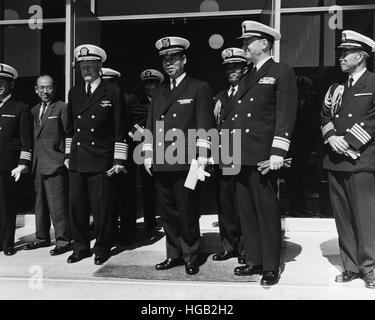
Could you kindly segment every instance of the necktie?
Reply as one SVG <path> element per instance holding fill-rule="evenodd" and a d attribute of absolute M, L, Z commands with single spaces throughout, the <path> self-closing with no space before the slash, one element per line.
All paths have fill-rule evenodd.
<path fill-rule="evenodd" d="M 43 102 L 41 105 L 39 115 L 39 124 L 41 124 L 43 115 L 45 113 L 46 109 L 46 104 Z"/>
<path fill-rule="evenodd" d="M 174 90 L 176 87 L 176 79 L 172 79 L 172 86 L 171 90 Z"/>
<path fill-rule="evenodd" d="M 253 67 L 250 73 L 250 78 L 253 78 L 257 70 L 257 68 L 255 67 Z"/>
<path fill-rule="evenodd" d="M 233 97 L 235 92 L 235 88 L 233 87 L 231 87 L 230 91 L 229 98 L 232 98 Z"/>
<path fill-rule="evenodd" d="M 86 94 L 87 98 L 90 98 L 91 94 L 91 85 L 89 82 L 87 86 L 87 90 Z"/>
<path fill-rule="evenodd" d="M 348 88 L 351 88 L 353 85 L 354 80 L 351 76 L 349 79 Z"/>

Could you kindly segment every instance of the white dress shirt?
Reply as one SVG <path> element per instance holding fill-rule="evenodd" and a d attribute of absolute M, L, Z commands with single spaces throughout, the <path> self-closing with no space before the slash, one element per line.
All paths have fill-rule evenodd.
<path fill-rule="evenodd" d="M 91 94 L 93 94 L 96 89 L 99 85 L 101 81 L 101 78 L 100 77 L 98 78 L 92 82 L 90 83 L 91 87 Z M 87 89 L 89 82 L 86 82 L 85 89 L 86 87 L 86 92 L 87 94 Z"/>
<path fill-rule="evenodd" d="M 176 83 L 176 88 L 179 85 L 186 75 L 186 72 L 184 72 L 184 73 L 175 79 Z M 170 87 L 172 91 L 173 88 L 172 79 L 170 79 Z"/>

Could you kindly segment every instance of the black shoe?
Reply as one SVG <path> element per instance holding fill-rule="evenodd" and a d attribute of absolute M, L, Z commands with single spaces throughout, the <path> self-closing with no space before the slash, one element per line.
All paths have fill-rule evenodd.
<path fill-rule="evenodd" d="M 34 241 L 29 243 L 24 247 L 24 250 L 32 250 L 44 247 L 46 247 L 50 246 L 50 242 L 48 241 L 44 241 L 36 242 L 38 241 Z"/>
<path fill-rule="evenodd" d="M 220 253 L 214 254 L 212 258 L 213 261 L 222 261 L 227 260 L 234 257 L 238 257 L 238 253 L 235 251 L 228 251 L 226 250 Z"/>
<path fill-rule="evenodd" d="M 185 265 L 185 270 L 186 274 L 190 275 L 194 275 L 198 273 L 199 271 L 199 266 L 197 264 L 190 262 L 186 262 Z"/>
<path fill-rule="evenodd" d="M 101 265 L 109 259 L 109 256 L 105 255 L 107 256 L 101 255 L 96 255 L 94 259 L 94 264 L 97 265 Z"/>
<path fill-rule="evenodd" d="M 8 256 L 12 256 L 12 255 L 16 254 L 16 250 L 12 247 L 10 247 L 4 250 L 4 255 Z"/>
<path fill-rule="evenodd" d="M 67 245 L 65 246 L 55 246 L 55 248 L 51 250 L 50 251 L 49 253 L 51 256 L 55 256 L 60 255 L 72 250 L 71 245 Z"/>
<path fill-rule="evenodd" d="M 274 270 L 272 271 L 264 271 L 263 274 L 260 284 L 263 286 L 271 286 L 277 284 L 279 280 L 279 270 Z"/>
<path fill-rule="evenodd" d="M 75 263 L 81 260 L 92 256 L 92 253 L 88 250 L 83 252 L 78 253 L 74 253 L 68 257 L 67 262 L 68 263 Z"/>
<path fill-rule="evenodd" d="M 246 259 L 245 254 L 241 253 L 240 255 L 239 253 L 238 260 L 238 264 L 246 264 Z"/>
<path fill-rule="evenodd" d="M 262 275 L 263 273 L 263 267 L 261 266 L 252 266 L 247 265 L 243 266 L 240 266 L 235 268 L 234 271 L 235 275 L 242 276 L 247 276 L 256 275 L 254 274 Z"/>
<path fill-rule="evenodd" d="M 335 281 L 336 282 L 342 283 L 349 282 L 358 278 L 360 278 L 360 274 L 352 271 L 346 270 L 345 271 L 341 273 L 342 274 L 336 276 Z"/>
<path fill-rule="evenodd" d="M 366 274 L 364 278 L 365 286 L 367 288 L 371 289 L 375 289 L 375 273 L 374 271 L 370 271 L 372 272 Z"/>
<path fill-rule="evenodd" d="M 172 268 L 176 266 L 183 265 L 184 263 L 184 261 L 182 259 L 178 258 L 169 258 L 164 261 L 156 265 L 155 268 L 157 270 L 166 270 Z"/>

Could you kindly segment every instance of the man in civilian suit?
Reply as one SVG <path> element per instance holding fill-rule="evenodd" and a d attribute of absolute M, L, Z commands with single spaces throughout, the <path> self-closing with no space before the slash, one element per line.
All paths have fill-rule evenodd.
<path fill-rule="evenodd" d="M 275 62 L 271 56 L 271 51 L 274 41 L 280 40 L 281 34 L 274 29 L 260 23 L 252 21 L 243 21 L 242 28 L 243 47 L 254 68 L 242 78 L 234 106 L 228 117 L 232 118 L 233 130 L 241 130 L 241 164 L 240 172 L 235 176 L 237 200 L 244 245 L 246 253 L 246 265 L 237 267 L 234 271 L 236 275 L 243 276 L 258 274 L 263 275 L 259 284 L 268 286 L 276 284 L 279 279 L 280 254 L 281 248 L 281 220 L 277 195 L 274 185 L 275 171 L 281 169 L 288 150 L 297 112 L 297 90 L 294 70 L 287 65 Z M 257 164 L 266 160 L 267 166 L 271 171 L 263 174 L 258 170 Z"/>
<path fill-rule="evenodd" d="M 94 264 L 102 265 L 109 257 L 113 241 L 112 237 L 114 209 L 114 182 L 111 175 L 122 172 L 127 158 L 126 129 L 126 121 L 123 95 L 120 89 L 107 82 L 101 80 L 100 75 L 102 64 L 106 59 L 106 53 L 102 48 L 89 44 L 79 46 L 73 51 L 84 82 L 70 89 L 68 99 L 68 130 L 66 142 L 66 164 L 69 168 L 70 221 L 73 244 L 73 254 L 68 258 L 67 263 L 74 263 L 90 256 L 89 215 L 93 214 L 96 237 L 94 248 L 95 257 Z"/>
<path fill-rule="evenodd" d="M 17 189 L 16 183 L 20 178 L 23 173 L 27 172 L 31 163 L 32 133 L 32 122 L 28 106 L 21 102 L 13 101 L 11 92 L 14 86 L 14 81 L 18 76 L 18 72 L 12 67 L 8 65 L 0 63 L 0 250 L 3 250 L 6 256 L 14 255 L 16 252 L 14 248 L 14 240 L 16 224 L 16 207 L 15 203 L 16 199 Z"/>
<path fill-rule="evenodd" d="M 163 70 L 170 76 L 170 83 L 155 90 L 151 102 L 146 128 L 153 133 L 155 141 L 145 141 L 143 148 L 145 152 L 145 169 L 151 175 L 151 166 L 155 180 L 155 184 L 159 215 L 161 216 L 163 228 L 166 234 L 167 259 L 154 267 L 158 270 L 165 270 L 185 263 L 185 272 L 190 275 L 198 273 L 200 260 L 200 237 L 198 199 L 197 190 L 189 190 L 184 185 L 192 159 L 188 158 L 188 143 L 184 144 L 185 154 L 184 160 L 173 164 L 164 159 L 164 163 L 158 163 L 158 158 L 164 158 L 167 148 L 172 147 L 177 143 L 170 141 L 157 141 L 157 136 L 162 128 L 157 128 L 157 122 L 164 123 L 164 132 L 172 133 L 178 129 L 183 134 L 187 143 L 188 129 L 203 129 L 207 131 L 214 127 L 213 102 L 212 93 L 207 83 L 189 77 L 185 71 L 186 58 L 185 51 L 190 45 L 189 41 L 180 37 L 166 37 L 157 41 L 155 45 L 162 57 Z M 196 150 L 199 165 L 205 168 L 208 161 L 208 152 L 212 144 L 208 137 L 199 136 L 193 145 Z"/>
<path fill-rule="evenodd" d="M 375 51 L 375 41 L 354 31 L 347 30 L 342 32 L 342 42 L 338 48 L 341 54 L 339 59 L 341 70 L 349 75 L 344 84 L 334 84 L 329 88 L 324 101 L 321 119 L 322 132 L 326 147 L 326 152 L 323 162 L 324 168 L 328 170 L 329 188 L 333 212 L 338 233 L 341 260 L 343 265 L 343 272 L 336 277 L 335 282 L 348 282 L 358 278 L 363 278 L 366 288 L 375 288 L 375 186 L 375 74 L 367 70 L 366 65 L 371 53 Z"/>
<path fill-rule="evenodd" d="M 218 211 L 220 235 L 221 237 L 222 251 L 213 255 L 212 259 L 215 261 L 221 261 L 229 259 L 233 257 L 238 257 L 239 264 L 246 264 L 241 241 L 242 236 L 239 217 L 236 203 L 235 184 L 234 175 L 223 175 L 223 165 L 221 162 L 218 189 Z M 228 48 L 222 51 L 223 64 L 225 69 L 225 73 L 228 79 L 229 85 L 229 89 L 219 92 L 215 97 L 215 108 L 214 112 L 218 130 L 223 126 L 231 125 L 232 118 L 228 116 L 230 109 L 233 105 L 230 101 L 236 99 L 240 80 L 247 71 L 247 61 L 244 50 L 237 48 Z"/>
<path fill-rule="evenodd" d="M 64 253 L 70 249 L 70 244 L 68 207 L 67 170 L 64 165 L 65 151 L 65 138 L 67 127 L 67 106 L 64 102 L 54 100 L 55 90 L 54 81 L 50 75 L 42 75 L 37 79 L 35 90 L 41 101 L 30 111 L 33 117 L 34 131 L 33 165 L 32 170 L 35 175 L 35 190 L 36 194 L 35 213 L 36 229 L 35 240 L 25 246 L 24 250 L 30 250 L 50 246 L 50 233 L 51 219 L 53 224 L 56 242 L 55 248 L 50 251 L 50 255 L 59 255 Z"/>

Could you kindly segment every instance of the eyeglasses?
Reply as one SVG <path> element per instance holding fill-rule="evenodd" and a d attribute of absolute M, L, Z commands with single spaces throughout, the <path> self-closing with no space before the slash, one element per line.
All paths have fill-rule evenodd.
<path fill-rule="evenodd" d="M 48 92 L 49 92 L 53 91 L 54 87 L 52 86 L 37 86 L 36 88 L 38 91 L 43 92 L 44 90 Z"/>

